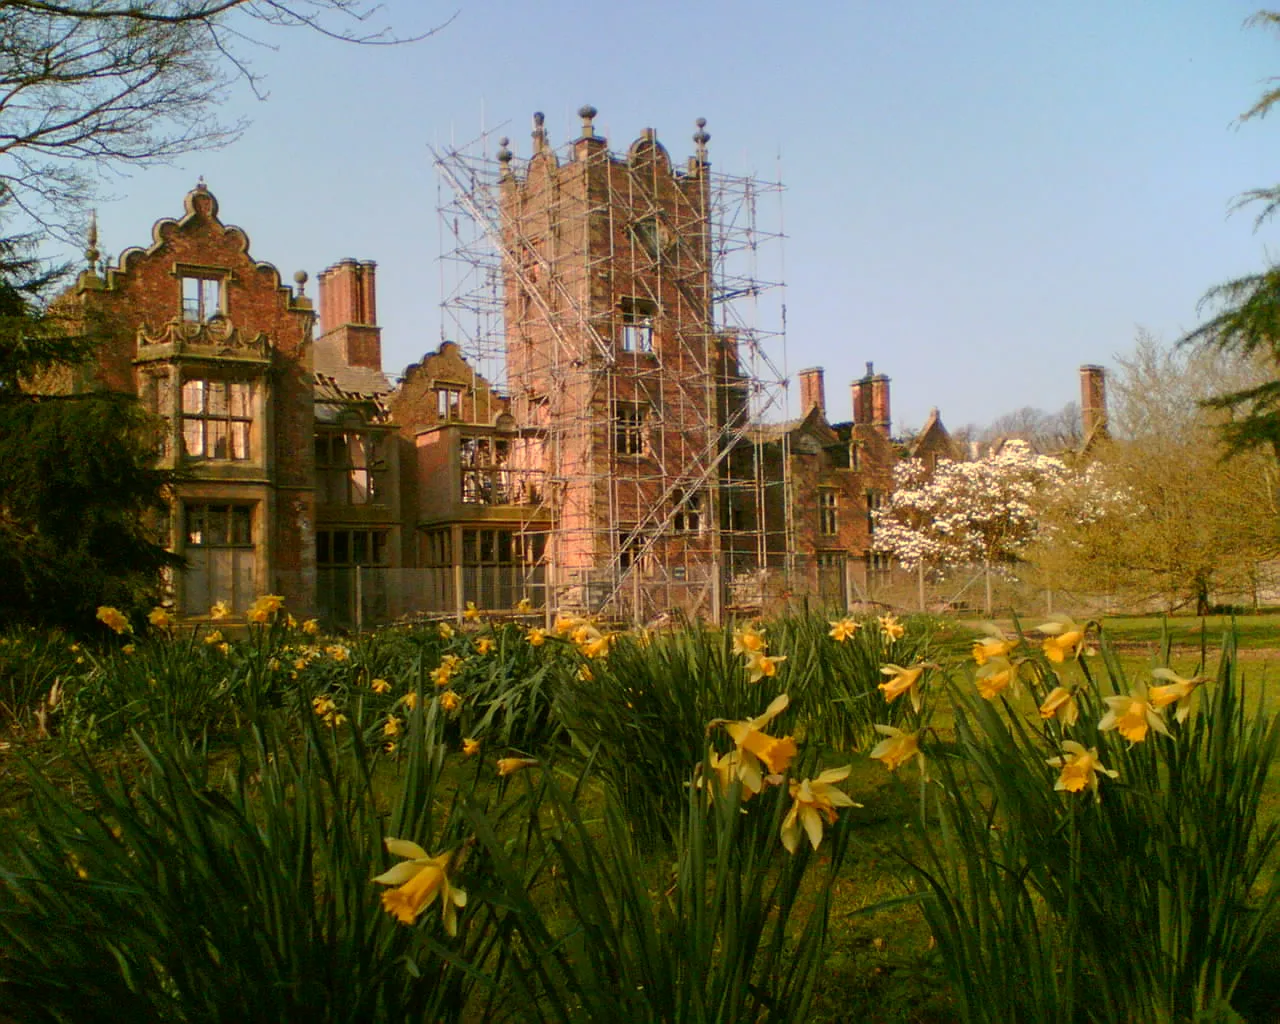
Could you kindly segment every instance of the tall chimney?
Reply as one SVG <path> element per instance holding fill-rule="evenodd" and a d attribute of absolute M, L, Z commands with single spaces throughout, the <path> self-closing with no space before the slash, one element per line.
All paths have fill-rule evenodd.
<path fill-rule="evenodd" d="M 868 425 L 872 424 L 872 391 L 871 382 L 874 376 L 873 362 L 866 362 L 866 373 L 863 378 L 856 380 L 851 384 L 853 404 L 853 418 L 855 424 Z"/>
<path fill-rule="evenodd" d="M 820 366 L 799 371 L 801 416 L 805 416 L 816 406 L 821 414 L 826 415 L 825 404 L 824 371 Z"/>
<path fill-rule="evenodd" d="M 866 362 L 866 376 L 853 383 L 854 419 L 856 424 L 869 425 L 885 437 L 889 437 L 891 424 L 889 378 L 885 375 L 876 373 L 872 362 Z"/>
<path fill-rule="evenodd" d="M 348 365 L 382 370 L 380 331 L 376 318 L 376 262 L 347 258 L 323 271 L 318 277 L 321 335 L 316 344 L 332 358 Z"/>
<path fill-rule="evenodd" d="M 1105 433 L 1107 429 L 1107 411 L 1105 389 L 1106 370 L 1100 365 L 1082 365 L 1079 370 L 1081 391 L 1081 409 L 1083 434 L 1086 441 L 1096 433 Z"/>

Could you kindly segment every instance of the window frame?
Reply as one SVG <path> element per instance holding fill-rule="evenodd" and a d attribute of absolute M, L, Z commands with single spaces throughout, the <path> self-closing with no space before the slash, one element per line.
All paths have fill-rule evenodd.
<path fill-rule="evenodd" d="M 612 422 L 613 430 L 613 453 L 619 457 L 632 458 L 642 457 L 648 453 L 648 423 L 650 406 L 646 403 L 614 401 Z"/>
<path fill-rule="evenodd" d="M 385 528 L 326 527 L 316 530 L 316 569 L 373 568 L 387 568 L 390 564 L 390 530 Z M 342 547 L 345 553 L 341 560 L 337 556 L 339 545 L 336 540 L 338 536 L 342 538 Z M 362 548 L 364 557 L 357 557 L 357 551 Z M 358 545 L 357 538 L 364 542 Z"/>
<path fill-rule="evenodd" d="M 227 274 L 219 271 L 179 267 L 177 274 L 179 285 L 179 306 L 181 319 L 184 323 L 205 324 L 227 316 Z M 195 285 L 193 297 L 188 295 L 188 283 Z M 213 289 L 213 295 L 208 297 L 206 290 L 211 285 Z"/>
<path fill-rule="evenodd" d="M 621 327 L 619 341 L 620 351 L 637 354 L 650 354 L 654 353 L 655 327 L 659 306 L 653 301 L 636 297 L 624 297 L 619 302 L 619 314 Z"/>
<path fill-rule="evenodd" d="M 254 410 L 255 402 L 254 381 L 216 376 L 191 376 L 182 378 L 177 402 L 184 459 L 208 462 L 248 462 L 253 460 Z M 201 384 L 201 407 L 197 410 L 188 409 L 188 387 Z M 199 451 L 191 451 L 189 428 L 199 429 Z M 223 411 L 215 411 L 214 389 L 222 389 Z M 243 388 L 242 412 L 236 413 L 236 393 L 232 388 Z M 219 432 L 227 454 L 217 455 Z M 236 455 L 237 450 L 242 450 L 244 454 Z"/>
<path fill-rule="evenodd" d="M 707 510 L 705 504 L 705 491 L 693 490 L 679 496 L 675 512 L 672 519 L 672 531 L 678 534 L 687 535 L 701 534 L 705 531 Z"/>
<path fill-rule="evenodd" d="M 457 385 L 437 383 L 434 389 L 436 394 L 436 416 L 438 422 L 462 422 L 462 397 L 464 389 L 461 385 Z"/>
<path fill-rule="evenodd" d="M 314 435 L 316 452 L 315 467 L 317 482 L 324 481 L 318 489 L 325 505 L 333 507 L 387 506 L 388 470 L 385 448 L 388 441 L 381 431 L 350 429 L 316 431 Z M 362 464 L 357 464 L 351 442 L 353 438 L 361 440 L 363 447 Z M 342 501 L 331 501 L 337 488 L 334 479 L 341 477 Z M 361 491 L 358 481 L 362 476 L 364 500 L 354 500 Z M 341 440 L 341 459 L 335 458 Z"/>
<path fill-rule="evenodd" d="M 819 488 L 818 492 L 819 528 L 819 536 L 832 537 L 838 536 L 839 530 L 839 508 L 838 491 L 834 488 Z"/>

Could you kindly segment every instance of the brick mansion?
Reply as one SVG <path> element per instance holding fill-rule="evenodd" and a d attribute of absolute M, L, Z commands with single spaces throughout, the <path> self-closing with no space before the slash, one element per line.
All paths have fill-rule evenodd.
<path fill-rule="evenodd" d="M 494 328 L 480 347 L 467 337 L 442 342 L 393 380 L 384 371 L 374 262 L 342 258 L 318 275 L 312 299 L 303 271 L 286 283 L 276 267 L 251 255 L 248 234 L 226 222 L 215 196 L 202 182 L 153 227 L 149 243 L 125 250 L 112 266 L 101 262 L 94 236 L 71 296 L 103 340 L 94 385 L 136 394 L 163 427 L 160 464 L 180 474 L 161 537 L 187 564 L 172 580 L 172 600 L 183 617 L 200 618 L 219 600 L 241 613 L 258 593 L 281 593 L 290 607 L 346 627 L 413 615 L 457 615 L 470 603 L 483 610 L 587 613 L 644 623 L 673 612 L 714 619 L 766 610 L 799 594 L 835 608 L 869 596 L 887 563 L 872 547 L 872 513 L 892 485 L 892 468 L 903 456 L 935 460 L 957 455 L 936 411 L 908 445 L 891 437 L 890 380 L 871 365 L 852 386 L 853 422 L 829 423 L 822 368 L 798 373 L 799 419 L 761 415 L 763 340 L 722 312 L 736 291 L 723 277 L 722 190 L 710 168 L 704 122 L 697 125 L 692 156 L 678 166 L 650 129 L 619 154 L 594 129 L 595 110 L 583 107 L 580 133 L 561 150 L 549 146 L 541 114 L 534 119 L 530 156 L 517 158 L 504 138 L 466 204 L 479 213 L 488 250 Z M 1103 404 L 1101 370 L 1082 370 L 1086 419 Z"/>

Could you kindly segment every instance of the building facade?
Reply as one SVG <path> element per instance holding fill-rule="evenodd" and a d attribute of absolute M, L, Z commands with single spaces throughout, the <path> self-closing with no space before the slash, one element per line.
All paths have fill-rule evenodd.
<path fill-rule="evenodd" d="M 956 456 L 937 413 L 908 447 L 891 437 L 889 378 L 872 368 L 852 384 L 853 421 L 829 422 L 822 368 L 799 372 L 800 419 L 783 423 L 753 422 L 750 375 L 741 367 L 744 339 L 718 318 L 707 134 L 699 122 L 693 157 L 678 166 L 650 129 L 619 155 L 593 129 L 594 109 L 585 107 L 579 137 L 557 154 L 536 116 L 528 159 L 516 159 L 504 139 L 497 155 L 501 307 L 506 378 L 501 388 L 481 376 L 456 343 L 443 342 L 392 383 L 383 372 L 374 262 L 344 258 L 319 274 L 315 308 L 302 271 L 286 286 L 275 267 L 251 257 L 246 232 L 222 222 L 217 201 L 202 182 L 184 198 L 181 216 L 156 222 L 150 245 L 126 250 L 114 267 L 101 266 L 94 245 L 73 292 L 87 325 L 104 337 L 97 385 L 136 393 L 161 425 L 160 460 L 181 475 L 161 536 L 188 564 L 173 580 L 172 599 L 181 615 L 199 619 L 219 600 L 240 614 L 258 593 L 282 593 L 291 607 L 341 626 L 359 626 L 415 614 L 457 614 L 470 603 L 492 612 L 531 606 L 547 613 L 582 612 L 647 623 L 672 612 L 717 619 L 803 596 L 840 608 L 865 597 L 888 564 L 873 548 L 874 511 L 892 487 L 893 466 L 904 456 L 938 459 Z M 1102 379 L 1089 367 L 1087 408 L 1100 419 Z"/>

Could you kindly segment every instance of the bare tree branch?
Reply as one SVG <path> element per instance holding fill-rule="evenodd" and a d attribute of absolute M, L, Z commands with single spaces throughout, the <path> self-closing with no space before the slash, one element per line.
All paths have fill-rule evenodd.
<path fill-rule="evenodd" d="M 400 36 L 375 23 L 382 9 L 374 0 L 0 0 L 0 193 L 21 213 L 64 238 L 94 195 L 101 172 L 165 162 L 188 152 L 224 146 L 240 136 L 247 122 L 220 120 L 217 110 L 234 83 L 245 83 L 259 100 L 265 97 L 262 80 L 243 53 L 245 45 L 275 47 L 259 34 L 265 30 L 303 28 L 333 39 L 365 45 L 397 45 L 428 38 L 449 21 L 414 36 Z"/>

